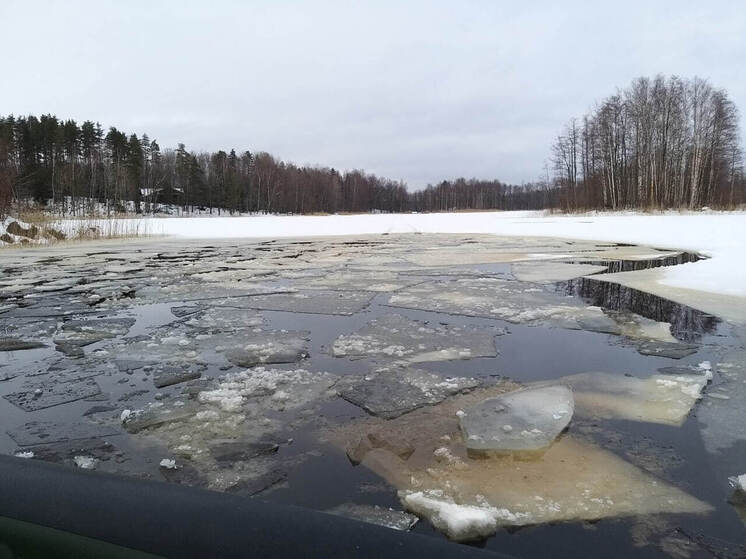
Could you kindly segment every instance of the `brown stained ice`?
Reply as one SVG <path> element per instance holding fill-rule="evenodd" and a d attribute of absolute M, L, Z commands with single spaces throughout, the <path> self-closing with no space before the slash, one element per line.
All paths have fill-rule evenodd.
<path fill-rule="evenodd" d="M 357 448 L 361 463 L 398 489 L 402 503 L 408 510 L 428 519 L 433 525 L 454 540 L 472 540 L 489 536 L 501 526 L 517 526 L 571 520 L 595 520 L 600 518 L 661 513 L 705 513 L 712 509 L 709 505 L 658 479 L 607 451 L 576 439 L 570 435 L 564 435 L 544 451 L 535 453 L 499 453 L 470 455 L 460 433 L 457 412 L 516 388 L 514 384 L 507 381 L 495 386 L 452 398 L 436 405 L 416 410 L 393 420 L 369 418 L 344 425 L 328 433 L 329 438 L 351 453 Z M 379 440 L 393 439 L 406 442 L 413 450 L 408 456 L 397 454 L 384 444 L 359 446 L 373 431 Z"/>

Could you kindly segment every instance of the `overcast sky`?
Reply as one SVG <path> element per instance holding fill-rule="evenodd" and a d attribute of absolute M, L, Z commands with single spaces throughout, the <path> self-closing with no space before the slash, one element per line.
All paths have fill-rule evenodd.
<path fill-rule="evenodd" d="M 329 165 L 342 170 L 357 168 L 407 182 L 412 188 L 458 176 L 491 178 L 517 183 L 540 177 L 553 138 L 570 117 L 582 115 L 593 103 L 639 76 L 660 73 L 704 77 L 727 90 L 742 112 L 746 111 L 746 3 L 741 1 L 607 2 L 400 2 L 221 2 L 216 0 L 195 2 L 44 2 L 0 0 L 0 51 L 2 55 L 0 114 L 53 113 L 62 118 L 89 119 L 157 139 L 163 148 L 183 141 L 190 150 L 265 150 L 292 162 Z"/>

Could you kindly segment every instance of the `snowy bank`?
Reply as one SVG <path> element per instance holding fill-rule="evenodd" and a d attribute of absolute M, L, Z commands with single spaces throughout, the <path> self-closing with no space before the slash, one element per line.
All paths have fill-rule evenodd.
<path fill-rule="evenodd" d="M 549 215 L 539 211 L 421 214 L 384 214 L 309 216 L 269 216 L 182 218 L 149 218 L 148 228 L 151 233 L 198 238 L 267 238 L 354 235 L 394 233 L 456 233 L 554 237 L 639 244 L 660 248 L 696 251 L 712 257 L 707 260 L 666 269 L 660 274 L 659 283 L 669 286 L 746 297 L 746 212 L 733 212 L 634 214 Z"/>

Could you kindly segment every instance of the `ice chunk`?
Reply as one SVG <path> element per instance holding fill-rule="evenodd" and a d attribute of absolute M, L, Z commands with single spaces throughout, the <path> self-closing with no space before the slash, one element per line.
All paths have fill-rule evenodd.
<path fill-rule="evenodd" d="M 325 511 L 332 514 L 346 517 L 374 524 L 401 531 L 408 531 L 417 523 L 418 518 L 411 514 L 401 511 L 375 506 L 346 503 Z"/>
<path fill-rule="evenodd" d="M 493 357 L 497 355 L 493 336 L 505 334 L 507 330 L 501 329 L 490 330 L 471 327 L 451 327 L 440 325 L 435 326 L 424 322 L 411 320 L 398 314 L 389 314 L 370 322 L 356 333 L 341 336 L 336 339 L 330 351 L 336 357 L 364 358 L 369 357 L 407 361 L 414 363 L 418 362 Z"/>
<path fill-rule="evenodd" d="M 263 333 L 247 335 L 238 347 L 234 347 L 225 351 L 226 359 L 235 365 L 242 367 L 250 367 L 260 364 L 291 363 L 300 361 L 308 356 L 308 332 L 290 332 L 272 331 Z"/>
<path fill-rule="evenodd" d="M 170 469 L 176 469 L 177 467 L 176 463 L 174 459 L 165 459 L 165 458 L 160 461 L 159 465 L 161 468 Z"/>
<path fill-rule="evenodd" d="M 8 435 L 20 446 L 29 446 L 57 442 L 102 437 L 119 434 L 117 430 L 111 428 L 90 423 L 59 423 L 40 421 L 32 421 L 7 431 Z"/>
<path fill-rule="evenodd" d="M 696 344 L 692 344 L 675 342 L 669 342 L 653 340 L 642 340 L 635 343 L 637 350 L 640 354 L 645 355 L 675 359 L 680 359 L 689 355 L 696 353 L 699 348 Z"/>
<path fill-rule="evenodd" d="M 0 352 L 10 352 L 41 348 L 46 347 L 45 344 L 37 341 L 29 340 L 24 340 L 16 338 L 4 337 L 0 339 Z"/>
<path fill-rule="evenodd" d="M 247 304 L 256 309 L 296 312 L 303 313 L 341 315 L 351 315 L 360 311 L 369 304 L 374 295 L 370 292 L 309 290 L 286 294 L 263 295 L 250 298 Z"/>
<path fill-rule="evenodd" d="M 404 367 L 394 367 L 381 369 L 362 376 L 344 376 L 337 385 L 338 394 L 346 400 L 365 409 L 368 413 L 387 418 L 394 418 L 420 407 L 437 403 L 452 395 L 479 386 L 480 382 L 475 378 L 452 377 L 443 377 L 432 372 Z"/>
<path fill-rule="evenodd" d="M 508 521 L 515 524 L 519 517 L 508 510 L 487 505 L 462 505 L 454 503 L 450 497 L 446 497 L 442 491 L 436 490 L 426 491 L 406 491 L 400 492 L 400 497 L 405 507 L 416 514 L 428 518 L 432 525 L 444 533 L 451 539 L 458 541 L 469 541 L 482 539 L 494 534 L 499 526 L 504 524 Z"/>
<path fill-rule="evenodd" d="M 744 409 L 746 409 L 746 351 L 738 350 L 726 354 L 717 365 L 718 374 L 715 387 L 723 391 L 727 398 L 711 399 L 702 402 L 698 409 L 697 415 L 704 443 L 708 452 L 713 453 L 719 452 L 735 444 L 746 440 L 746 429 L 744 429 Z"/>
<path fill-rule="evenodd" d="M 390 306 L 462 315 L 502 319 L 512 323 L 547 324 L 573 329 L 582 329 L 619 334 L 620 326 L 599 308 L 586 306 L 579 300 L 542 289 L 533 284 L 492 278 L 463 278 L 458 280 L 427 282 L 403 289 L 391 296 L 388 302 Z"/>
<path fill-rule="evenodd" d="M 741 474 L 741 475 L 730 477 L 728 479 L 730 484 L 734 489 L 746 492 L 746 474 Z"/>
<path fill-rule="evenodd" d="M 219 384 L 213 389 L 200 392 L 197 399 L 201 403 L 209 403 L 214 404 L 224 411 L 233 412 L 239 411 L 245 402 L 253 398 L 272 396 L 279 390 L 284 390 L 287 396 L 280 401 L 267 398 L 267 404 L 284 408 L 299 407 L 320 396 L 336 382 L 337 377 L 328 373 L 312 373 L 303 369 L 291 370 L 282 370 L 259 367 L 254 369 L 225 375 Z"/>
<path fill-rule="evenodd" d="M 84 456 L 78 455 L 73 458 L 74 463 L 78 468 L 85 469 L 94 469 L 97 462 L 95 458 L 88 456 Z"/>
<path fill-rule="evenodd" d="M 585 373 L 559 378 L 557 382 L 571 387 L 575 398 L 576 413 L 581 415 L 606 418 L 614 418 L 674 425 L 681 425 L 696 401 L 701 398 L 701 393 L 708 382 L 708 376 L 700 374 L 658 375 L 642 378 L 598 372 L 600 373 Z"/>
<path fill-rule="evenodd" d="M 523 389 L 483 401 L 468 410 L 459 419 L 466 446 L 471 449 L 511 451 L 516 450 L 537 450 L 548 446 L 568 425 L 572 417 L 574 409 L 573 393 L 568 387 L 560 385 Z"/>
<path fill-rule="evenodd" d="M 101 391 L 99 385 L 92 378 L 68 382 L 35 383 L 24 386 L 25 390 L 5 395 L 5 399 L 26 411 L 34 411 L 71 402 L 99 394 Z"/>

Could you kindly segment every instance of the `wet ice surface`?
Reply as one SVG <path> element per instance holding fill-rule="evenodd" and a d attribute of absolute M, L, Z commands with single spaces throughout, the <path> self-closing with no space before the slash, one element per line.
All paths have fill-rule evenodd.
<path fill-rule="evenodd" d="M 743 495 L 729 487 L 727 479 L 744 471 L 746 444 L 743 409 L 746 402 L 746 335 L 743 327 L 659 297 L 596 279 L 604 274 L 679 264 L 695 256 L 648 248 L 547 239 L 511 239 L 463 235 L 387 235 L 375 237 L 199 244 L 168 240 L 89 244 L 3 253 L 0 269 L 0 451 L 10 454 L 306 506 L 400 529 L 412 528 L 412 512 L 423 518 L 412 530 L 461 540 L 487 537 L 486 546 L 520 556 L 546 555 L 546 545 L 559 554 L 619 556 L 736 556 L 745 534 Z M 510 413 L 494 411 L 506 395 L 556 389 L 561 385 L 573 389 L 574 409 L 557 393 L 546 407 L 518 399 Z M 476 426 L 480 436 L 495 442 L 488 448 L 468 443 L 469 421 L 488 408 Z M 516 532 L 503 527 L 533 526 Z"/>

